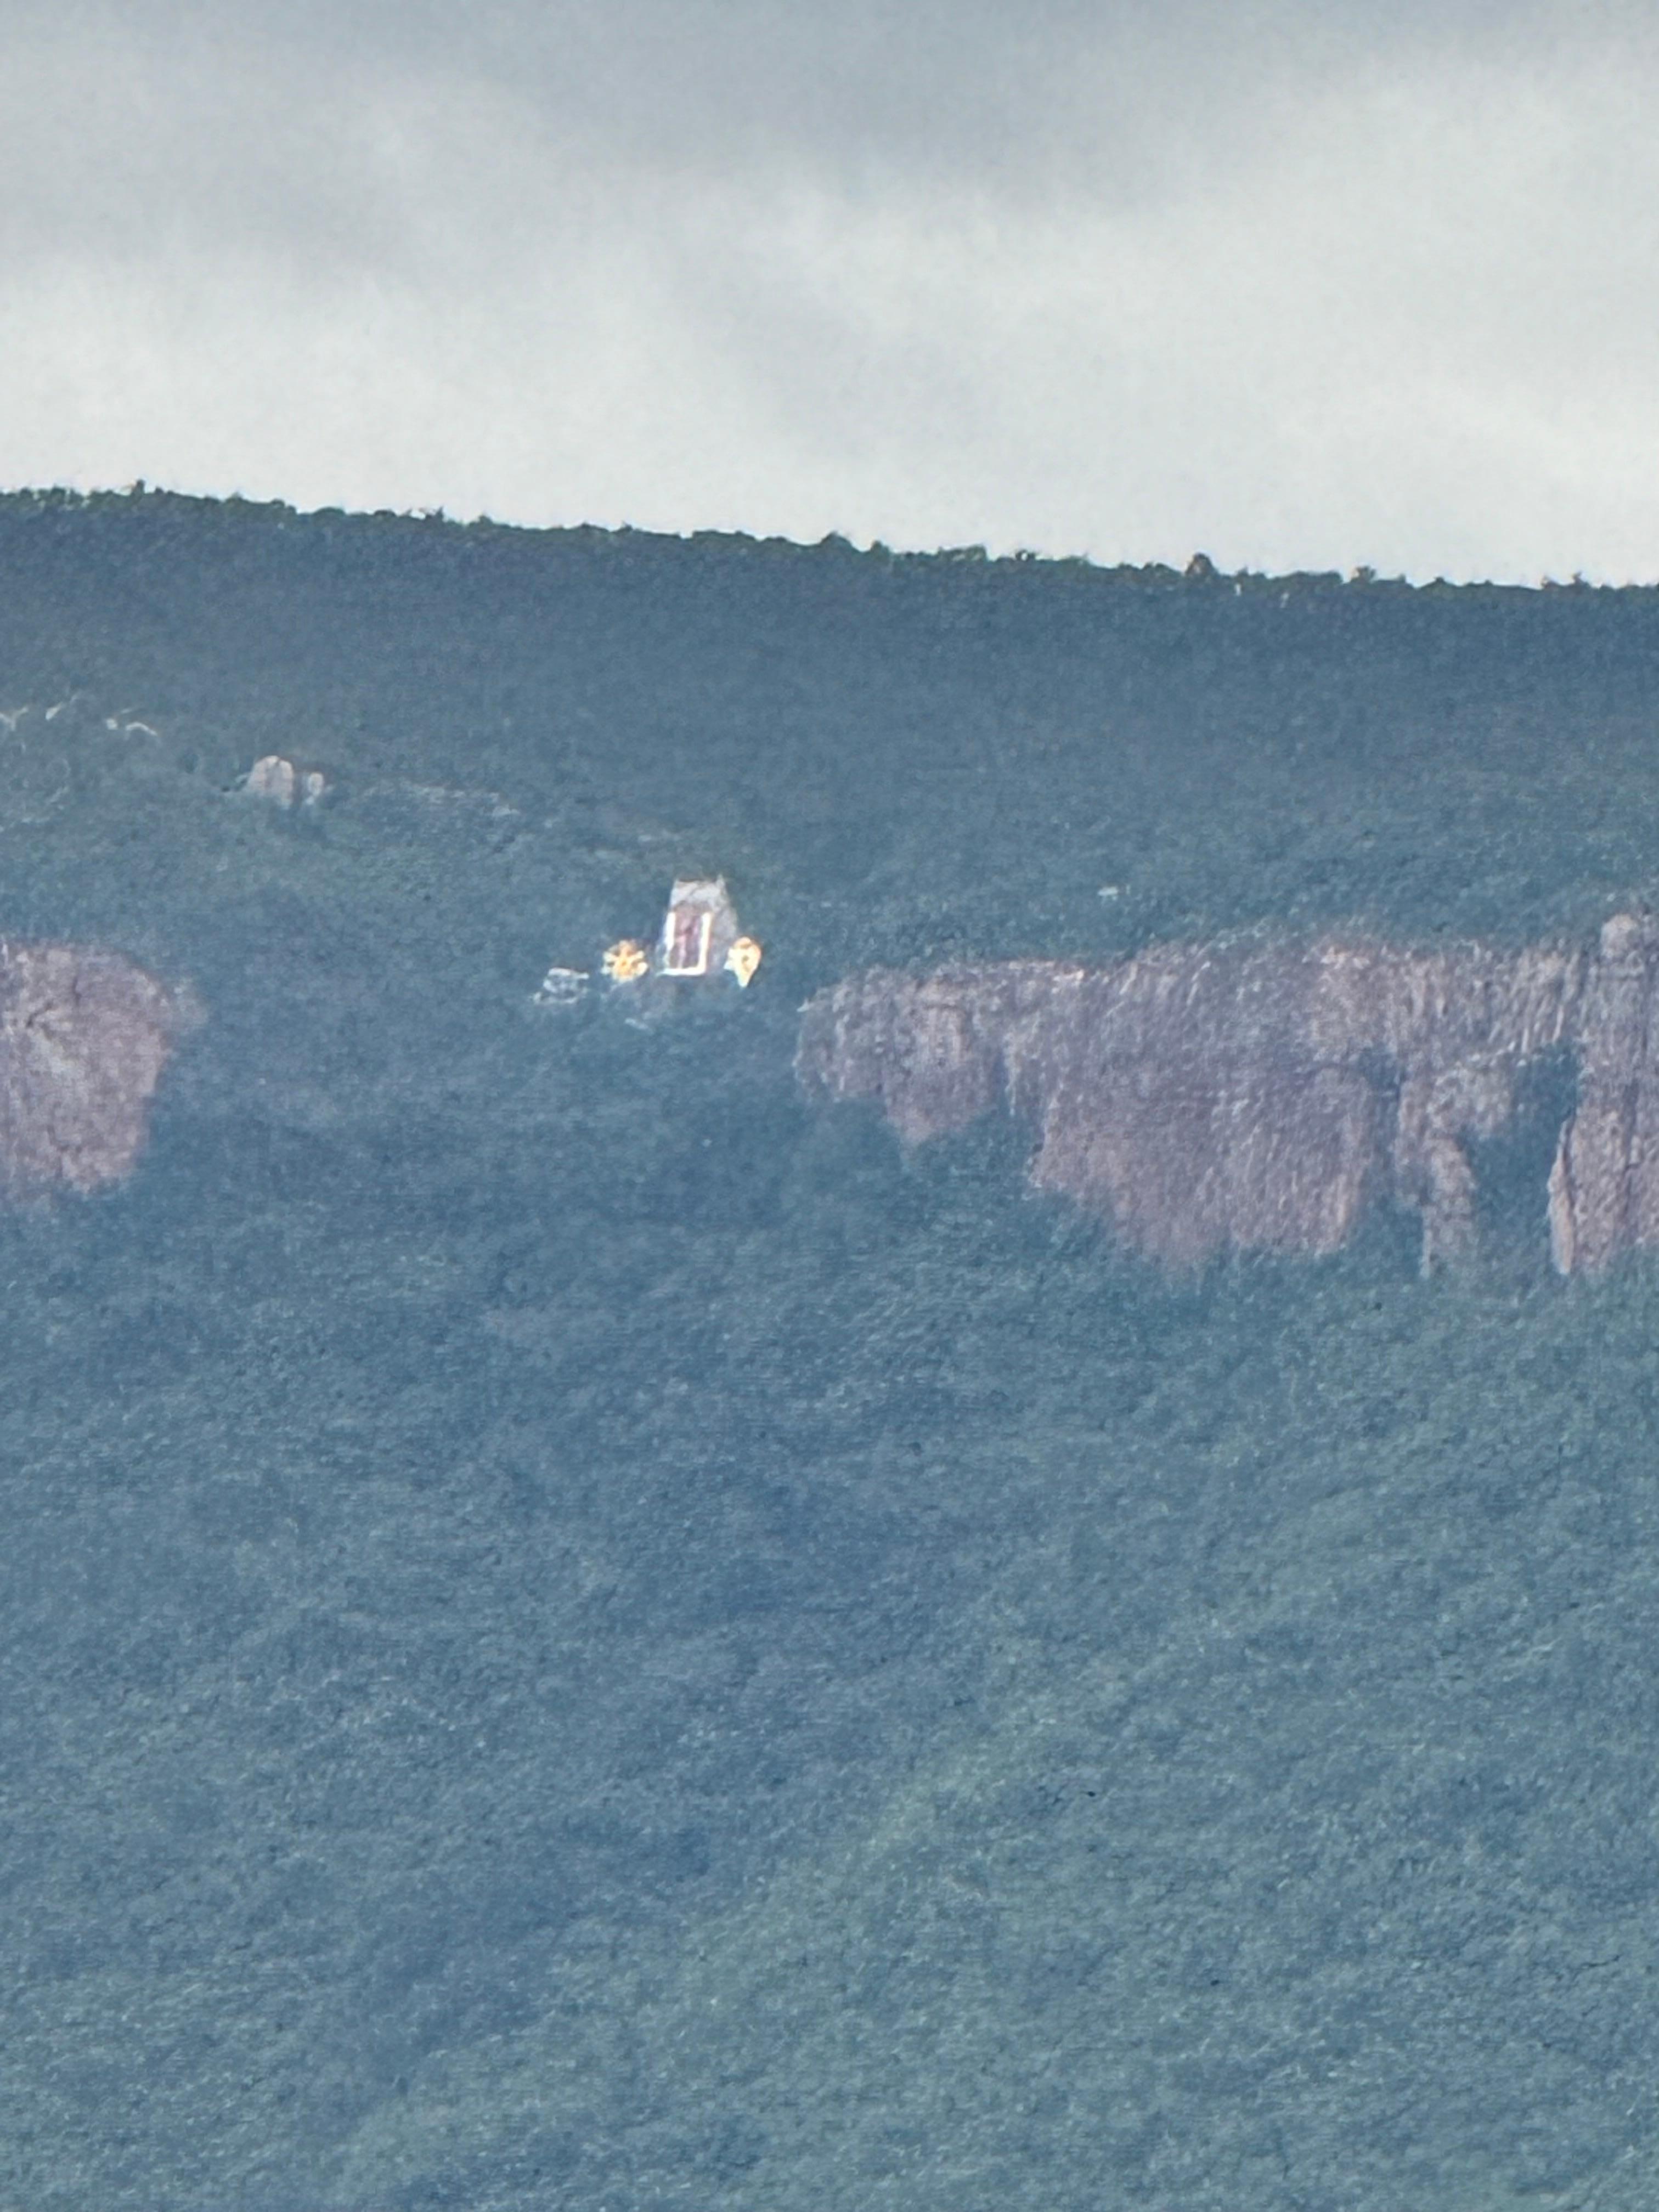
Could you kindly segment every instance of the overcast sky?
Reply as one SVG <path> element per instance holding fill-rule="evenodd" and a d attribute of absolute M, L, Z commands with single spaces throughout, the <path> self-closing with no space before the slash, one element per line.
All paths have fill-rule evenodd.
<path fill-rule="evenodd" d="M 1411 0 L 125 0 L 117 8 L 0 0 L 0 484 L 163 485 L 326 505 L 820 537 L 1182 562 L 1200 547 L 1224 567 L 1374 568 L 1413 575 L 1659 577 L 1659 9 L 1569 0 L 1533 6 Z"/>

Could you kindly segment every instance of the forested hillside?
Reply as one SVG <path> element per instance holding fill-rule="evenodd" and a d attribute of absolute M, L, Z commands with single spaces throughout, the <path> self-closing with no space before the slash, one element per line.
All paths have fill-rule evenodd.
<path fill-rule="evenodd" d="M 1659 594 L 1149 570 L 289 511 L 144 493 L 0 499 L 0 936 L 118 954 L 201 1010 L 158 1085 L 148 1146 L 125 1182 L 0 1213 L 7 1326 L 0 1380 L 0 1869 L 13 1969 L 0 1993 L 0 2197 L 37 2211 L 706 2206 L 966 2212 L 1100 2207 L 1646 2206 L 1656 2190 L 1654 1631 L 1659 1614 L 1659 1277 L 1640 1256 L 1583 1282 L 1549 1271 L 1538 1202 L 1561 1101 L 1481 1156 L 1480 1266 L 1420 1277 L 1419 1224 L 1384 1206 L 1336 1257 L 1223 1259 L 1174 1283 L 1019 1173 L 1027 1140 L 994 1116 L 908 1153 L 869 1105 L 810 1097 L 792 1073 L 801 1002 L 857 969 L 1029 957 L 1109 959 L 1161 941 L 1376 932 L 1401 945 L 1583 943 L 1659 888 Z M 605 945 L 654 932 L 676 877 L 721 875 L 766 957 L 753 982 L 640 1000 L 597 980 Z M 324 779 L 316 803 L 281 806 L 240 787 L 273 754 Z M 537 1003 L 550 964 L 595 979 L 562 1003 Z"/>

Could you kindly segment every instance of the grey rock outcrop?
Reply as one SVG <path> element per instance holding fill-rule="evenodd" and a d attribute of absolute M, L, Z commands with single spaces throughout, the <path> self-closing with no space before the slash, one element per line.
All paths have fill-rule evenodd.
<path fill-rule="evenodd" d="M 1647 919 L 1617 916 L 1595 947 L 1401 949 L 1361 939 L 1296 945 L 1170 945 L 1098 969 L 1042 961 L 951 967 L 924 976 L 876 969 L 821 993 L 805 1010 L 797 1064 L 802 1080 L 836 1097 L 874 1098 L 907 1140 L 924 1140 L 1003 1104 L 1036 1128 L 1032 1181 L 1109 1217 L 1128 1243 L 1173 1270 L 1192 1268 L 1224 1249 L 1331 1253 L 1346 1241 L 1367 1203 L 1386 1194 L 1420 1212 L 1425 1267 L 1469 1251 L 1476 1225 L 1471 1140 L 1497 1135 L 1514 1115 L 1521 1076 L 1544 1054 L 1568 1051 L 1577 1061 L 1580 1101 L 1563 1131 L 1547 1198 L 1552 1253 L 1562 1273 L 1600 1270 L 1623 1249 L 1659 1242 L 1659 929 Z"/>
<path fill-rule="evenodd" d="M 240 787 L 245 793 L 284 810 L 317 805 L 328 792 L 328 781 L 320 770 L 303 769 L 284 756 L 267 755 L 256 761 Z"/>
<path fill-rule="evenodd" d="M 118 954 L 63 945 L 0 943 L 0 1188 L 17 1197 L 64 1187 L 84 1193 L 124 1178 L 135 1165 L 147 1133 L 149 1103 L 176 1038 L 201 1018 L 189 994 L 174 991 Z"/>
<path fill-rule="evenodd" d="M 1549 1182 L 1548 1215 L 1553 1258 L 1561 1273 L 1598 1272 L 1625 1250 L 1659 1243 L 1659 926 L 1651 918 L 1620 915 L 1603 926 L 1596 954 L 1589 963 L 1575 1031 L 1578 1060 L 1578 1099 L 1576 1111 L 1563 1130 Z"/>

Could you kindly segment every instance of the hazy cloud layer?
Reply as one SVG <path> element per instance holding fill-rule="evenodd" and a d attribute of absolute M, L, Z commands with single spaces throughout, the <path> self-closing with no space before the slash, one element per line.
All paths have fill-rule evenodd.
<path fill-rule="evenodd" d="M 1374 567 L 1422 574 L 1659 575 L 1658 151 L 1651 141 L 1659 55 L 1650 9 L 1594 6 L 1085 6 L 1071 0 L 918 0 L 910 7 L 611 0 L 607 5 L 318 5 L 11 9 L 0 28 L 0 482 L 161 483 L 323 503 L 766 532 L 1182 560 L 1200 545 L 1224 565 Z"/>

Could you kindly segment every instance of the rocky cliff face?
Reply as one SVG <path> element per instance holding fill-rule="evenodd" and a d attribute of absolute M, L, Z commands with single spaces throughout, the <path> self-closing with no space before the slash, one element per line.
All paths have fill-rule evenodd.
<path fill-rule="evenodd" d="M 149 1103 L 177 1036 L 201 1018 L 187 994 L 175 993 L 118 955 L 64 945 L 0 943 L 0 1188 L 18 1196 L 62 1187 L 85 1192 L 126 1176 L 135 1164 L 147 1133 Z"/>
<path fill-rule="evenodd" d="M 1425 1268 L 1470 1249 L 1474 1221 L 1470 1139 L 1497 1135 L 1515 1112 L 1518 1079 L 1542 1054 L 1568 1050 L 1579 1068 L 1579 1103 L 1563 1130 L 1546 1200 L 1553 1256 L 1564 1273 L 1599 1269 L 1626 1249 L 1659 1242 L 1659 1052 L 1652 1012 L 1659 987 L 1659 924 L 1620 915 L 1592 949 L 1546 946 L 1511 953 L 1476 945 L 1426 952 L 1356 939 L 1303 945 L 1165 946 L 1101 969 L 1043 962 L 956 966 L 921 976 L 876 969 L 821 993 L 805 1010 L 797 1065 L 804 1082 L 836 1097 L 874 1098 L 904 1138 L 920 1141 L 1004 1104 L 1036 1128 L 1032 1180 L 1109 1216 L 1130 1244 L 1172 1269 L 1190 1268 L 1226 1248 L 1328 1253 L 1344 1243 L 1368 1201 L 1387 1192 L 1421 1212 Z"/>

